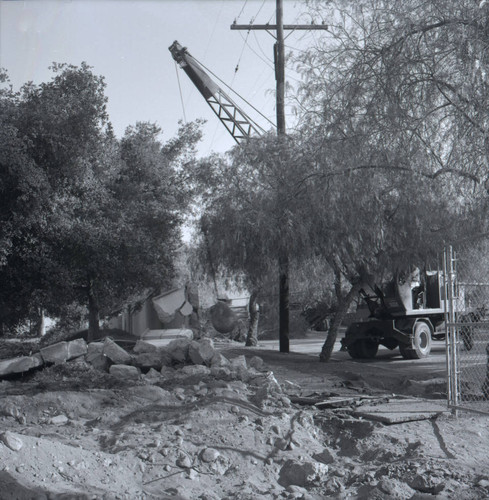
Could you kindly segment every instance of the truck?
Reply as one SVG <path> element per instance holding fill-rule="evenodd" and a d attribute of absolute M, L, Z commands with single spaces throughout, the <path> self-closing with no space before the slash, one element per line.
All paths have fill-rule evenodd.
<path fill-rule="evenodd" d="M 375 357 L 380 344 L 392 350 L 398 347 L 403 359 L 421 359 L 429 356 L 433 340 L 443 340 L 445 336 L 444 321 L 445 323 L 447 287 L 443 271 L 422 271 L 417 268 L 408 273 L 394 273 L 394 277 L 381 287 L 375 285 L 367 292 L 364 288 L 360 292 L 361 297 L 368 307 L 368 316 L 365 320 L 354 322 L 349 325 L 341 342 L 343 350 L 347 350 L 353 359 L 367 359 Z M 463 312 L 464 308 L 463 288 L 459 288 L 456 292 L 455 300 L 451 301 L 454 311 Z"/>

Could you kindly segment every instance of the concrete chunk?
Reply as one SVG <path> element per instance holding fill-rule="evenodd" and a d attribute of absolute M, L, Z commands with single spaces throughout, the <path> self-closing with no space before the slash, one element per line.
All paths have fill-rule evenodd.
<path fill-rule="evenodd" d="M 53 363 L 58 364 L 63 363 L 69 360 L 83 355 L 87 353 L 87 345 L 84 339 L 78 339 L 68 342 L 64 341 L 46 347 L 40 350 L 41 355 L 45 363 Z"/>
<path fill-rule="evenodd" d="M 164 366 L 162 359 L 161 351 L 157 350 L 150 352 L 145 352 L 139 353 L 136 357 L 134 361 L 135 365 L 144 368 L 153 368 L 156 370 L 161 370 L 162 366 Z"/>
<path fill-rule="evenodd" d="M 154 345 L 150 343 L 146 342 L 142 340 L 138 340 L 135 345 L 133 349 L 134 352 L 138 354 L 142 353 L 153 352 L 157 350 L 157 346 Z"/>
<path fill-rule="evenodd" d="M 127 364 L 131 363 L 132 357 L 124 349 L 119 346 L 110 338 L 106 338 L 104 342 L 103 353 L 106 356 L 115 364 Z"/>
<path fill-rule="evenodd" d="M 68 342 L 68 360 L 84 355 L 87 353 L 87 344 L 85 340 L 83 339 L 76 339 Z"/>
<path fill-rule="evenodd" d="M 192 341 L 189 346 L 189 357 L 192 362 L 196 365 L 210 365 L 213 357 L 215 353 L 213 341 L 207 338 L 199 341 Z"/>
<path fill-rule="evenodd" d="M 189 348 L 191 340 L 187 338 L 179 338 L 172 341 L 166 346 L 166 350 L 171 356 L 173 361 L 179 363 L 184 363 L 187 361 L 189 353 Z"/>
<path fill-rule="evenodd" d="M 9 431 L 7 431 L 0 434 L 0 441 L 2 442 L 9 448 L 13 451 L 19 451 L 23 446 L 23 441 L 16 435 Z"/>
<path fill-rule="evenodd" d="M 122 379 L 138 380 L 140 375 L 140 370 L 136 367 L 123 364 L 116 364 L 111 366 L 109 370 L 110 374 Z"/>
<path fill-rule="evenodd" d="M 328 466 L 318 462 L 300 462 L 293 460 L 288 460 L 286 462 L 280 471 L 279 484 L 285 487 L 292 485 L 296 485 L 302 487 L 304 487 L 323 481 L 328 471 Z"/>
<path fill-rule="evenodd" d="M 109 359 L 103 354 L 104 344 L 103 342 L 95 342 L 88 344 L 87 353 L 85 356 L 85 360 L 92 365 L 95 369 L 103 371 L 108 371 Z"/>
<path fill-rule="evenodd" d="M 40 352 L 45 363 L 53 363 L 58 364 L 66 362 L 68 358 L 68 346 L 67 342 L 63 341 L 46 347 L 41 349 Z"/>
<path fill-rule="evenodd" d="M 32 369 L 43 365 L 43 360 L 40 354 L 36 354 L 32 356 L 26 356 L 10 359 L 0 361 L 0 377 L 3 376 L 16 373 L 21 373 L 26 372 Z"/>
<path fill-rule="evenodd" d="M 211 364 L 212 367 L 229 367 L 230 365 L 230 361 L 224 356 L 220 353 L 219 352 L 215 352 L 214 356 L 212 357 Z"/>
<path fill-rule="evenodd" d="M 205 377 L 211 373 L 210 369 L 203 365 L 186 365 L 179 371 L 183 375 L 190 375 L 188 376 L 196 375 L 201 377 Z"/>

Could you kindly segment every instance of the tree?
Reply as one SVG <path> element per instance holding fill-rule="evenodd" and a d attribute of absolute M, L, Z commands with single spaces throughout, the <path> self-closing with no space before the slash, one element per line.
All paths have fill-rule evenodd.
<path fill-rule="evenodd" d="M 89 66 L 83 63 L 80 68 L 69 65 L 53 65 L 53 80 L 40 85 L 26 84 L 17 95 L 10 90 L 4 90 L 1 99 L 0 117 L 6 139 L 0 151 L 1 176 L 0 189 L 6 194 L 1 203 L 2 228 L 0 236 L 6 244 L 0 257 L 0 276 L 6 280 L 0 296 L 2 321 L 11 327 L 22 321 L 35 306 L 56 315 L 75 301 L 86 304 L 89 311 L 89 339 L 98 329 L 100 313 L 107 314 L 128 297 L 165 284 L 171 278 L 173 253 L 179 242 L 182 214 L 189 200 L 190 193 L 185 184 L 186 169 L 195 155 L 195 145 L 200 136 L 197 123 L 182 126 L 177 136 L 164 145 L 159 140 L 159 130 L 155 125 L 142 123 L 128 129 L 120 142 L 113 135 L 106 111 L 105 85 L 103 78 L 93 74 Z"/>
<path fill-rule="evenodd" d="M 314 203 L 315 209 L 328 208 L 315 214 L 319 219 L 316 247 L 321 250 L 334 271 L 338 302 L 337 317 L 333 320 L 321 357 L 326 361 L 330 356 L 340 318 L 352 296 L 364 283 L 381 277 L 382 271 L 426 261 L 464 226 L 464 231 L 480 227 L 481 189 L 486 162 L 485 139 L 482 117 L 486 108 L 485 84 L 474 73 L 481 63 L 479 55 L 467 63 L 458 43 L 463 33 L 474 53 L 480 53 L 486 42 L 479 31 L 486 24 L 486 18 L 473 3 L 421 2 L 346 1 L 325 3 L 311 1 L 316 19 L 318 15 L 337 21 L 330 29 L 332 35 L 297 59 L 306 79 L 301 91 L 302 129 L 316 165 L 310 172 L 327 191 L 327 198 L 316 190 L 312 191 L 322 203 Z"/>

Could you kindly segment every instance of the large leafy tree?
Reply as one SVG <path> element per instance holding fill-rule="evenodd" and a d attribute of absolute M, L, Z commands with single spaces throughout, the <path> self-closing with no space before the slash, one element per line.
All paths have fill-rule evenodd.
<path fill-rule="evenodd" d="M 448 240 L 463 231 L 477 230 L 484 221 L 480 214 L 485 202 L 483 183 L 487 175 L 486 134 L 487 97 L 485 71 L 486 38 L 483 31 L 487 21 L 486 12 L 473 2 L 391 2 L 368 0 L 359 2 L 309 2 L 315 15 L 333 21 L 329 35 L 297 59 L 306 81 L 301 90 L 302 128 L 316 164 L 310 174 L 319 180 L 326 180 L 327 194 L 315 208 L 327 207 L 326 211 L 318 212 L 317 249 L 322 248 L 335 273 L 339 313 L 333 322 L 322 352 L 322 359 L 329 359 L 342 313 L 355 291 L 367 281 L 379 278 L 383 271 L 425 262 Z"/>
<path fill-rule="evenodd" d="M 172 274 L 172 256 L 179 239 L 179 229 L 189 193 L 183 181 L 185 166 L 192 161 L 199 136 L 198 126 L 192 124 L 182 127 L 176 137 L 164 145 L 160 141 L 158 127 L 143 123 L 128 128 L 122 140 L 114 138 L 106 112 L 105 84 L 102 77 L 96 76 L 85 63 L 78 67 L 67 65 L 53 65 L 54 79 L 38 86 L 26 84 L 18 95 L 7 89 L 2 96 L 2 122 L 9 126 L 3 129 L 7 139 L 3 145 L 1 187 L 10 196 L 2 199 L 2 239 L 6 242 L 0 264 L 3 281 L 1 301 L 4 320 L 11 326 L 25 318 L 35 305 L 56 314 L 73 301 L 88 305 L 91 335 L 97 330 L 99 313 L 106 314 L 130 296 L 164 284 Z"/>

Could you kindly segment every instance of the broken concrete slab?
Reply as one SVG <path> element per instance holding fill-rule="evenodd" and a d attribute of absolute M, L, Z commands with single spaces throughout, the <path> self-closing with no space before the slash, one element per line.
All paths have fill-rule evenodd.
<path fill-rule="evenodd" d="M 18 373 L 22 373 L 38 367 L 44 364 L 43 360 L 40 354 L 36 354 L 32 356 L 26 356 L 10 359 L 0 361 L 0 377 Z"/>
<path fill-rule="evenodd" d="M 137 367 L 123 364 L 115 364 L 110 367 L 109 372 L 110 374 L 123 379 L 138 380 L 140 376 L 140 372 Z"/>
<path fill-rule="evenodd" d="M 87 345 L 84 339 L 77 339 L 72 341 L 65 341 L 50 345 L 40 350 L 41 355 L 45 363 L 53 363 L 58 364 L 63 363 L 69 360 L 87 354 Z"/>
<path fill-rule="evenodd" d="M 161 370 L 163 365 L 162 361 L 162 357 L 159 351 L 157 350 L 150 352 L 144 352 L 140 353 L 135 357 L 134 362 L 135 365 L 141 368 L 152 368 L 156 370 Z"/>
<path fill-rule="evenodd" d="M 211 366 L 214 367 L 229 367 L 230 365 L 230 361 L 224 356 L 220 353 L 216 351 L 211 360 Z"/>
<path fill-rule="evenodd" d="M 180 338 L 172 341 L 167 345 L 165 350 L 169 353 L 173 360 L 177 363 L 185 363 L 188 359 L 189 352 L 189 348 L 191 340 L 187 338 Z"/>
<path fill-rule="evenodd" d="M 119 346 L 110 338 L 106 338 L 104 342 L 103 349 L 103 354 L 108 358 L 115 364 L 128 364 L 132 362 L 132 358 L 130 354 L 126 352 L 123 348 Z"/>
<path fill-rule="evenodd" d="M 150 343 L 146 342 L 142 340 L 137 340 L 137 341 L 133 349 L 134 353 L 140 354 L 141 353 L 153 352 L 157 350 L 157 346 L 154 345 Z"/>
<path fill-rule="evenodd" d="M 92 365 L 95 369 L 103 371 L 108 371 L 109 362 L 108 358 L 103 354 L 104 346 L 104 342 L 94 342 L 87 345 L 87 353 L 85 356 L 85 361 Z"/>
<path fill-rule="evenodd" d="M 152 299 L 153 305 L 161 322 L 165 324 L 171 322 L 174 318 L 176 312 L 186 303 L 185 288 L 179 288 L 163 293 Z"/>
<path fill-rule="evenodd" d="M 317 482 L 323 481 L 325 476 L 328 472 L 328 465 L 318 462 L 301 462 L 294 460 L 287 460 L 280 471 L 279 476 L 278 483 L 285 487 L 292 485 L 303 487 L 311 485 Z"/>
<path fill-rule="evenodd" d="M 174 339 L 186 338 L 191 340 L 194 338 L 194 334 L 192 330 L 187 328 L 176 328 L 174 329 L 168 329 L 150 330 L 143 334 L 141 340 L 158 348 L 164 347 L 171 343 Z"/>
<path fill-rule="evenodd" d="M 200 377 L 204 377 L 210 374 L 211 370 L 207 367 L 203 365 L 186 365 L 179 371 L 179 375 L 180 374 L 188 376 L 192 376 L 196 375 Z"/>
<path fill-rule="evenodd" d="M 211 362 L 215 354 L 214 344 L 212 339 L 206 338 L 199 341 L 192 341 L 189 346 L 189 357 L 192 362 L 196 365 L 211 365 Z"/>
<path fill-rule="evenodd" d="M 419 420 L 432 419 L 443 413 L 449 413 L 447 406 L 438 400 L 425 400 L 417 398 L 408 398 L 404 399 L 397 399 L 375 405 L 365 405 L 355 411 L 354 415 L 368 419 L 382 422 L 388 424 L 393 424 Z"/>

